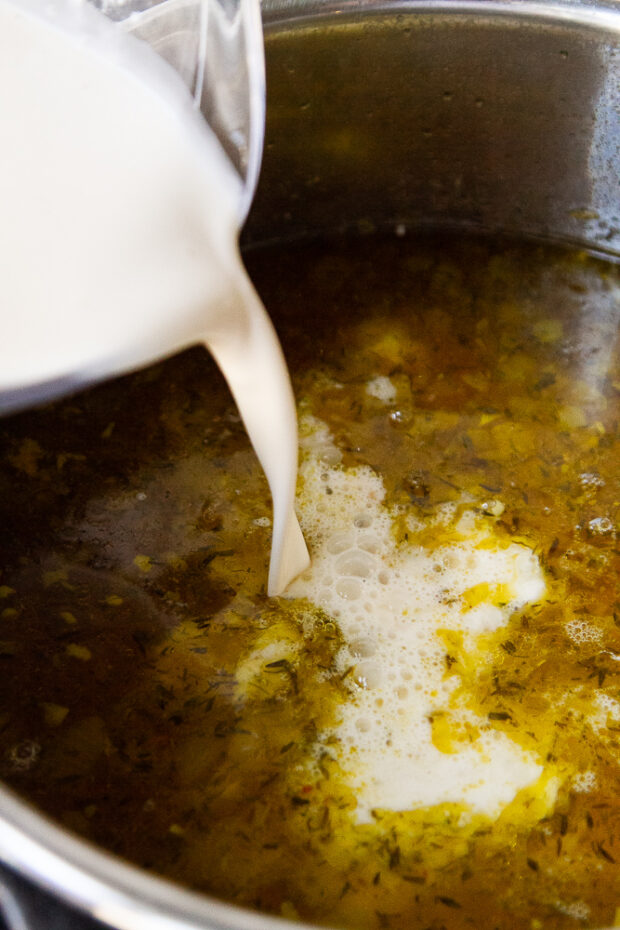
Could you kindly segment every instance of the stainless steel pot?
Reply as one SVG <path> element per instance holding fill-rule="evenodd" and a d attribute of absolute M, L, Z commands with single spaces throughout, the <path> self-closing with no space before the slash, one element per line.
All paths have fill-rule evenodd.
<path fill-rule="evenodd" d="M 248 248 L 267 241 L 316 236 L 320 232 L 444 226 L 509 233 L 570 243 L 620 260 L 620 4 L 614 2 L 511 0 L 307 0 L 266 0 L 263 10 L 266 36 L 268 95 L 267 137 L 262 178 L 243 239 Z M 286 921 L 249 912 L 183 890 L 141 872 L 71 836 L 0 787 L 0 858 L 11 870 L 107 925 L 125 930 L 195 928 L 261 930 L 286 925 Z M 0 894 L 0 907 L 12 929 L 37 921 L 8 886 Z"/>

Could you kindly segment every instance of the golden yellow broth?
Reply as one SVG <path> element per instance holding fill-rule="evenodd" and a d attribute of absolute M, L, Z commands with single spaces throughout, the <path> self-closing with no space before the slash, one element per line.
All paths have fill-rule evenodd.
<path fill-rule="evenodd" d="M 433 548 L 445 542 L 431 518 L 445 502 L 473 501 L 501 539 L 534 547 L 546 573 L 547 597 L 496 634 L 479 637 L 473 655 L 456 633 L 445 632 L 446 675 L 459 677 L 456 699 L 529 750 L 560 785 L 556 800 L 541 787 L 522 792 L 494 823 L 479 815 L 463 824 L 458 804 L 406 812 L 376 811 L 372 825 L 354 824 L 355 797 L 338 767 L 336 747 L 323 747 L 315 777 L 306 762 L 358 686 L 333 664 L 342 640 L 336 621 L 306 602 L 265 599 L 270 507 L 266 486 L 219 373 L 200 350 L 48 408 L 1 423 L 0 658 L 0 777 L 68 827 L 157 873 L 240 904 L 295 918 L 358 930 L 460 930 L 467 927 L 535 930 L 614 925 L 620 900 L 620 721 L 612 713 L 593 727 L 596 699 L 620 700 L 620 441 L 620 276 L 617 269 L 584 256 L 544 247 L 439 238 L 374 239 L 257 252 L 248 258 L 249 269 L 280 331 L 301 409 L 325 420 L 343 454 L 343 467 L 368 464 L 384 479 L 388 505 L 416 515 L 424 525 L 416 535 L 396 526 L 400 544 Z M 275 641 L 298 645 L 297 657 L 260 661 L 250 688 L 239 688 L 239 667 Z M 435 745 L 446 753 L 476 735 L 440 716 L 432 721 Z M 366 392 L 366 383 L 381 374 L 396 386 L 396 400 L 386 407 Z M 595 772 L 592 791 L 575 790 L 574 774 Z M 586 631 L 579 642 L 568 632 L 578 621 Z"/>

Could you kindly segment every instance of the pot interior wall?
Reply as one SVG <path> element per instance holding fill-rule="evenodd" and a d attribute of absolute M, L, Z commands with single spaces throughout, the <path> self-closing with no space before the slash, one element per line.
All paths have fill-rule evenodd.
<path fill-rule="evenodd" d="M 263 170 L 255 203 L 243 238 L 246 244 L 354 229 L 362 232 L 403 224 L 407 227 L 451 226 L 565 240 L 617 257 L 620 253 L 620 220 L 618 203 L 620 118 L 618 109 L 619 17 L 599 12 L 598 28 L 594 28 L 594 14 L 575 9 L 575 20 L 533 12 L 534 4 L 444 4 L 392 4 L 388 10 L 368 4 L 354 12 L 323 7 L 319 13 L 298 17 L 292 9 L 266 5 L 265 14 L 269 110 Z"/>

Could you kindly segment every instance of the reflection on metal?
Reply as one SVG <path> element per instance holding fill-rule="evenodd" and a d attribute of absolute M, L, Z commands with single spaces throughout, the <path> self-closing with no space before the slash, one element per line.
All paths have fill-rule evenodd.
<path fill-rule="evenodd" d="M 270 98 L 264 164 L 256 202 L 245 233 L 248 245 L 269 238 L 300 238 L 326 230 L 448 226 L 561 240 L 620 258 L 619 208 L 618 59 L 620 44 L 620 9 L 610 4 L 479 2 L 355 2 L 347 4 L 266 0 L 264 11 Z"/>
<path fill-rule="evenodd" d="M 8 930 L 30 930 L 30 928 L 23 911 L 15 895 L 5 882 L 0 881 L 0 916 L 4 921 Z"/>

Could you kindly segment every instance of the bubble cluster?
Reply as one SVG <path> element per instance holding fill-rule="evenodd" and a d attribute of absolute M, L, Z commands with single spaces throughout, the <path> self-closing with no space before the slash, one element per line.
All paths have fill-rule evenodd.
<path fill-rule="evenodd" d="M 610 720 L 614 723 L 620 722 L 620 702 L 609 695 L 599 691 L 594 698 L 594 711 L 589 720 L 590 724 L 595 731 L 599 731 L 607 728 Z"/>
<path fill-rule="evenodd" d="M 556 909 L 561 913 L 577 921 L 587 921 L 590 915 L 590 909 L 587 903 L 583 901 L 567 902 L 558 901 L 555 905 Z"/>
<path fill-rule="evenodd" d="M 458 679 L 446 675 L 444 631 L 460 630 L 473 647 L 476 635 L 503 627 L 513 611 L 544 596 L 545 584 L 536 554 L 520 545 L 503 545 L 493 535 L 493 526 L 472 507 L 461 512 L 453 503 L 438 510 L 434 520 L 448 541 L 431 551 L 419 546 L 398 546 L 395 540 L 394 516 L 384 504 L 385 491 L 381 478 L 367 466 L 347 469 L 326 459 L 341 460 L 325 425 L 309 417 L 302 424 L 302 492 L 299 503 L 300 520 L 312 553 L 312 568 L 292 584 L 287 593 L 295 597 L 306 597 L 337 620 L 345 642 L 336 660 L 352 686 L 351 700 L 345 703 L 335 732 L 341 764 L 358 793 L 357 821 L 369 821 L 374 807 L 400 810 L 446 802 L 467 803 L 472 809 L 495 816 L 523 788 L 541 775 L 541 767 L 503 733 L 485 726 L 475 744 L 461 744 L 451 753 L 441 752 L 433 743 L 432 715 L 448 711 L 456 726 L 480 722 L 471 711 L 449 705 Z"/>
<path fill-rule="evenodd" d="M 592 536 L 611 536 L 615 535 L 615 528 L 614 524 L 610 518 L 606 516 L 599 517 L 596 517 L 590 520 L 587 525 L 588 531 Z"/>
<path fill-rule="evenodd" d="M 597 782 L 596 772 L 589 770 L 577 773 L 573 778 L 571 785 L 573 791 L 580 793 L 587 793 L 592 791 L 596 788 Z"/>
<path fill-rule="evenodd" d="M 589 621 L 581 617 L 576 617 L 565 623 L 564 628 L 568 636 L 574 643 L 579 645 L 587 643 L 597 643 L 601 641 L 603 635 L 602 630 Z"/>
<path fill-rule="evenodd" d="M 584 472 L 579 475 L 579 483 L 584 490 L 588 490 L 601 488 L 605 486 L 605 481 L 601 476 L 594 472 Z"/>

